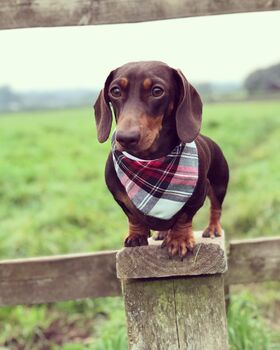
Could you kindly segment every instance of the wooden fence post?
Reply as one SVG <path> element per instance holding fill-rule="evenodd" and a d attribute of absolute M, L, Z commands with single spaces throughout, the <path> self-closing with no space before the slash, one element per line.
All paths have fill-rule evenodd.
<path fill-rule="evenodd" d="M 196 233 L 197 244 L 193 254 L 188 255 L 183 262 L 178 259 L 168 259 L 167 252 L 157 244 L 141 247 L 125 248 L 117 253 L 117 275 L 121 279 L 127 319 L 129 349 L 136 350 L 224 350 L 228 350 L 223 275 L 227 268 L 223 238 L 200 238 L 201 233 Z"/>

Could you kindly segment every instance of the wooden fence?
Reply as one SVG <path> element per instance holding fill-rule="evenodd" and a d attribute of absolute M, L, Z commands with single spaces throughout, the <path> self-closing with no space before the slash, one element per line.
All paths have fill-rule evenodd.
<path fill-rule="evenodd" d="M 197 232 L 195 251 L 182 262 L 178 259 L 168 259 L 166 250 L 155 244 L 144 247 L 125 248 L 120 251 L 67 255 L 5 261 L 0 262 L 0 306 L 20 304 L 34 304 L 86 298 L 116 296 L 123 294 L 127 319 L 129 349 L 148 350 L 193 349 L 228 350 L 226 323 L 225 300 L 224 290 L 235 284 L 254 283 L 280 279 L 280 237 L 272 238 L 234 241 L 229 244 L 229 251 L 227 255 L 224 246 L 224 238 L 201 238 L 201 232 Z"/>
<path fill-rule="evenodd" d="M 31 304 L 45 303 L 59 301 L 98 297 L 117 296 L 121 295 L 121 286 L 116 274 L 116 251 L 103 252 L 78 254 L 0 261 L 0 305 Z M 256 283 L 274 280 L 280 280 L 280 237 L 274 238 L 263 238 L 235 241 L 230 242 L 228 249 L 228 270 L 225 275 L 225 281 L 226 285 Z"/>
<path fill-rule="evenodd" d="M 153 0 L 59 0 L 55 1 L 51 0 L 1 0 L 0 17 L 0 28 L 48 27 L 61 26 L 88 25 L 114 23 L 126 23 L 158 20 L 176 18 L 233 13 L 280 10 L 280 0 L 247 0 L 245 1 L 237 0 Z"/>
<path fill-rule="evenodd" d="M 280 279 L 279 267 L 280 263 L 280 238 L 272 238 L 237 241 L 230 242 L 228 249 L 228 264 L 222 240 L 217 238 L 213 241 L 205 240 L 199 241 L 193 256 L 189 256 L 184 263 L 177 260 L 168 260 L 160 248 L 151 246 L 145 247 L 127 248 L 118 253 L 116 251 L 35 258 L 5 261 L 0 262 L 0 305 L 34 304 L 85 298 L 115 296 L 123 294 L 125 300 L 128 328 L 129 348 L 138 350 L 169 349 L 187 349 L 224 350 L 228 349 L 226 330 L 226 321 L 224 303 L 224 285 L 228 287 L 234 284 L 253 283 Z M 56 0 L 2 0 L 0 11 L 0 29 L 102 24 L 123 23 L 231 13 L 280 10 L 280 0 L 250 0 L 246 1 L 234 0 L 161 0 Z"/>

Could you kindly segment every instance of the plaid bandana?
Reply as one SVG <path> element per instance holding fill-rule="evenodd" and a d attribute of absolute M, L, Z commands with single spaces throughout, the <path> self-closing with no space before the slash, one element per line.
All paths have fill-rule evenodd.
<path fill-rule="evenodd" d="M 127 153 L 116 150 L 114 136 L 113 134 L 112 145 L 114 166 L 118 177 L 125 188 L 130 199 L 136 207 L 139 210 L 144 214 L 153 217 L 167 220 L 173 217 L 186 203 L 193 193 L 197 183 L 198 177 L 198 157 L 197 148 L 195 142 L 177 145 L 168 155 L 158 159 L 148 160 L 139 159 Z"/>

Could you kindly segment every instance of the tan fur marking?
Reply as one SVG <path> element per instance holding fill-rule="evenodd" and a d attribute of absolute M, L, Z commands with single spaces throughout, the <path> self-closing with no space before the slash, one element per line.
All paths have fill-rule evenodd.
<path fill-rule="evenodd" d="M 129 236 L 138 235 L 143 235 L 148 237 L 150 232 L 148 228 L 139 224 L 131 223 L 133 222 L 129 221 Z"/>
<path fill-rule="evenodd" d="M 213 238 L 216 236 L 222 236 L 222 228 L 220 223 L 221 211 L 220 209 L 213 209 L 211 206 L 210 211 L 210 218 L 208 227 L 204 230 L 203 235 L 203 237 L 209 237 Z"/>
<path fill-rule="evenodd" d="M 146 114 L 142 114 L 140 118 L 140 126 L 142 143 L 141 147 L 143 151 L 149 149 L 158 136 L 162 126 L 163 115 L 155 117 L 150 116 Z"/>
<path fill-rule="evenodd" d="M 129 219 L 129 231 L 124 243 L 126 247 L 133 247 L 137 246 L 148 245 L 148 237 L 150 236 L 150 232 L 149 228 L 143 225 L 138 223 L 138 222 L 131 219 Z"/>
<path fill-rule="evenodd" d="M 122 88 L 126 88 L 128 85 L 128 79 L 126 78 L 121 78 L 119 83 Z"/>
<path fill-rule="evenodd" d="M 116 194 L 116 198 L 121 202 L 129 209 L 130 209 L 130 210 L 134 208 L 134 207 L 132 203 L 127 194 L 127 193 L 119 191 Z"/>
<path fill-rule="evenodd" d="M 219 203 L 211 186 L 210 185 L 208 192 L 208 196 L 210 200 L 211 204 L 210 211 L 210 216 L 209 223 L 208 227 L 204 230 L 203 235 L 203 237 L 209 237 L 214 238 L 215 236 L 219 236 L 218 237 L 222 235 L 222 228 L 220 222 L 221 215 L 222 211 Z"/>
<path fill-rule="evenodd" d="M 143 83 L 143 86 L 145 90 L 149 90 L 151 88 L 152 84 L 152 82 L 150 78 L 146 78 Z"/>
<path fill-rule="evenodd" d="M 188 251 L 192 251 L 195 245 L 195 241 L 192 228 L 192 221 L 185 222 L 184 217 L 180 217 L 172 229 L 169 230 L 163 241 L 162 246 L 165 247 L 166 245 L 169 256 L 172 257 L 178 254 L 182 260 L 186 256 Z"/>

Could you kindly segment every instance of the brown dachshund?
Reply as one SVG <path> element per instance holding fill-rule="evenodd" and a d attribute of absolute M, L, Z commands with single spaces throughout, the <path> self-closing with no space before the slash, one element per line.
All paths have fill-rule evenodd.
<path fill-rule="evenodd" d="M 147 245 L 150 230 L 157 230 L 159 238 L 163 239 L 162 247 L 167 247 L 169 256 L 179 255 L 182 259 L 193 249 L 195 242 L 192 229 L 192 218 L 202 206 L 207 195 L 211 203 L 209 226 L 203 232 L 204 237 L 220 236 L 222 232 L 220 221 L 223 201 L 226 193 L 229 175 L 227 163 L 219 146 L 210 139 L 199 134 L 202 114 L 202 103 L 199 94 L 179 70 L 175 70 L 162 62 L 148 61 L 128 63 L 112 71 L 107 78 L 104 87 L 100 93 L 94 106 L 98 140 L 102 143 L 108 139 L 111 130 L 113 114 L 116 122 L 116 129 L 112 138 L 112 151 L 108 158 L 105 171 L 106 183 L 113 196 L 128 217 L 129 229 L 124 245 L 130 247 Z"/>

